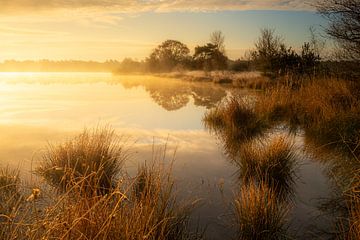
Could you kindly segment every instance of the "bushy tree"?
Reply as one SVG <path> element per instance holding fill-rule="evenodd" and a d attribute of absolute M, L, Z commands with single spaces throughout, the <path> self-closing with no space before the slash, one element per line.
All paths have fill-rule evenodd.
<path fill-rule="evenodd" d="M 287 75 L 296 76 L 301 76 L 305 75 L 311 78 L 312 76 L 316 74 L 317 66 L 320 60 L 320 56 L 316 53 L 320 51 L 318 45 L 314 41 L 312 36 L 311 42 L 306 42 L 302 47 L 301 55 L 290 47 L 287 47 L 282 41 L 281 37 L 275 35 L 275 31 L 272 29 L 262 29 L 261 34 L 255 45 L 255 51 L 252 53 L 253 59 L 260 70 L 262 70 L 264 74 L 273 76 L 274 77 Z"/>
<path fill-rule="evenodd" d="M 170 71 L 177 67 L 184 67 L 188 65 L 190 58 L 190 54 L 189 56 L 190 51 L 188 47 L 184 44 L 178 41 L 174 40 L 166 40 L 156 48 L 153 51 L 150 56 L 147 60 L 150 70 L 155 71 Z"/>
<path fill-rule="evenodd" d="M 228 66 L 228 59 L 225 53 L 225 37 L 221 31 L 215 31 L 210 34 L 210 42 L 203 46 L 198 46 L 195 48 L 195 52 L 193 57 L 195 68 L 209 71 L 212 70 L 225 70 Z"/>
<path fill-rule="evenodd" d="M 227 68 L 227 57 L 219 50 L 218 45 L 217 45 L 210 43 L 205 44 L 207 45 L 201 46 L 197 46 L 195 49 L 194 57 L 193 57 L 196 69 L 211 70 L 223 70 Z"/>

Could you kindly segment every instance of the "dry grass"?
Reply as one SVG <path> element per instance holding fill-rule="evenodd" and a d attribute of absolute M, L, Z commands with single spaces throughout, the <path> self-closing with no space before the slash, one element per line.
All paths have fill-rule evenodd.
<path fill-rule="evenodd" d="M 109 127 L 98 127 L 92 130 L 85 129 L 79 136 L 62 144 L 56 145 L 49 145 L 46 152 L 43 156 L 43 161 L 37 171 L 50 185 L 55 187 L 64 192 L 74 188 L 76 186 L 83 190 L 85 194 L 90 194 L 105 193 L 115 186 L 121 170 L 123 162 L 127 159 L 128 154 L 124 149 L 124 147 L 120 140 Z"/>
<path fill-rule="evenodd" d="M 172 161 L 166 163 L 165 154 L 156 154 L 150 162 L 146 161 L 139 169 L 135 176 L 130 177 L 120 165 L 124 159 L 124 146 L 115 141 L 115 133 L 109 128 L 96 129 L 92 131 L 85 131 L 73 139 L 63 144 L 53 145 L 44 155 L 42 166 L 39 172 L 51 186 L 55 186 L 56 192 L 52 187 L 48 193 L 45 186 L 40 190 L 34 189 L 27 201 L 22 201 L 19 206 L 7 215 L 2 213 L 1 217 L 5 217 L 4 222 L 0 217 L 0 239 L 112 239 L 116 240 L 131 239 L 157 239 L 161 240 L 170 239 L 200 239 L 201 235 L 196 232 L 192 233 L 189 226 L 190 214 L 195 204 L 189 201 L 180 202 L 177 197 L 172 176 Z M 18 177 L 11 174 L 1 175 L 0 183 L 4 183 L 4 189 L 0 195 L 2 199 L 8 192 L 14 195 L 17 190 Z M 53 172 L 48 170 L 59 168 L 69 169 L 53 176 Z M 39 190 L 43 197 L 39 198 Z"/>
<path fill-rule="evenodd" d="M 164 169 L 162 164 L 156 163 L 140 167 L 136 177 L 123 179 L 118 185 L 105 195 L 89 197 L 82 194 L 82 190 L 76 188 L 77 194 L 73 191 L 60 195 L 58 201 L 47 209 L 44 217 L 34 225 L 30 234 L 32 239 L 148 239 L 192 239 L 201 238 L 196 234 L 191 234 L 188 228 L 189 215 L 193 206 L 190 204 L 180 204 L 177 199 L 173 187 L 173 181 L 170 175 L 170 169 Z"/>
<path fill-rule="evenodd" d="M 238 77 L 233 80 L 233 83 L 234 87 L 241 88 L 260 89 L 266 89 L 273 85 L 270 79 L 266 77 L 262 76 L 257 76 L 255 77 Z"/>
<path fill-rule="evenodd" d="M 264 94 L 260 94 L 255 105 L 255 112 L 270 125 L 280 121 L 288 123 L 293 128 L 303 127 L 307 134 L 312 136 L 323 144 L 333 143 L 333 147 L 339 147 L 346 151 L 347 147 L 342 143 L 346 143 L 351 149 L 355 148 L 360 136 L 360 103 L 358 98 L 356 89 L 360 88 L 355 84 L 343 81 L 329 79 L 331 80 L 321 80 L 309 82 L 294 90 L 287 86 L 279 86 L 266 90 Z"/>
<path fill-rule="evenodd" d="M 208 72 L 204 71 L 184 71 L 180 72 L 175 72 L 158 74 L 158 76 L 162 77 L 184 79 L 182 80 L 197 82 L 211 82 L 219 84 L 230 84 L 235 87 L 242 88 L 260 89 L 264 89 L 272 85 L 272 83 L 270 79 L 266 77 L 262 76 L 260 72 L 243 72 L 221 71 L 212 71 Z"/>
<path fill-rule="evenodd" d="M 16 224 L 19 222 L 24 222 L 24 213 L 25 215 L 30 211 L 22 209 L 25 201 L 21 193 L 21 184 L 18 170 L 12 170 L 8 168 L 1 168 L 0 171 L 0 239 L 18 239 L 22 237 L 21 235 L 25 235 L 25 231 L 22 224 Z"/>
<path fill-rule="evenodd" d="M 241 188 L 240 193 L 236 196 L 234 209 L 236 217 L 236 226 L 238 230 L 238 239 L 245 240 L 270 240 L 287 239 L 286 229 L 287 230 L 286 218 L 288 213 L 288 207 L 277 200 L 276 193 L 265 184 L 261 182 L 257 184 L 251 181 L 249 184 L 244 184 Z"/>
<path fill-rule="evenodd" d="M 239 167 L 239 176 L 243 183 L 248 183 L 249 181 L 262 182 L 268 185 L 268 187 L 273 189 L 280 199 L 287 199 L 293 196 L 294 182 L 295 184 L 296 156 L 293 147 L 293 143 L 283 136 L 279 136 L 269 140 L 263 141 L 251 141 L 241 146 L 238 157 L 236 162 Z"/>
<path fill-rule="evenodd" d="M 237 155 L 240 145 L 247 141 L 252 139 L 262 134 L 268 127 L 267 123 L 260 118 L 253 109 L 250 102 L 239 98 L 233 97 L 222 105 L 207 112 L 204 117 L 203 120 L 205 127 L 211 131 L 215 132 L 220 138 L 228 155 L 232 157 Z"/>

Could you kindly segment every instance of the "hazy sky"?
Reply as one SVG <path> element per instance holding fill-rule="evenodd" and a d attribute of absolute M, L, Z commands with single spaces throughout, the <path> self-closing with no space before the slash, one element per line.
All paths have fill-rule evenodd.
<path fill-rule="evenodd" d="M 313 26 L 320 31 L 327 22 L 314 12 L 310 2 L 299 0 L 151 0 L 0 0 L 0 61 L 6 59 L 78 59 L 91 60 L 122 59 L 126 57 L 141 59 L 147 56 L 155 46 L 167 39 L 174 39 L 182 41 L 192 49 L 197 45 L 205 44 L 208 40 L 210 32 L 220 29 L 225 34 L 227 52 L 230 58 L 240 58 L 246 49 L 252 48 L 261 28 L 265 27 L 276 28 L 276 32 L 284 37 L 287 43 L 297 48 L 309 38 L 309 27 Z"/>

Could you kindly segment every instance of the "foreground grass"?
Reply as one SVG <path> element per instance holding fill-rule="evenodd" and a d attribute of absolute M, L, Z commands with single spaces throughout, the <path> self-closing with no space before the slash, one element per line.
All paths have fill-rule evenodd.
<path fill-rule="evenodd" d="M 263 240 L 267 239 L 271 240 L 286 239 L 288 238 L 287 232 L 287 223 L 286 218 L 288 213 L 288 209 L 286 205 L 278 201 L 276 194 L 268 185 L 262 182 L 258 183 L 250 182 L 251 183 L 245 184 L 241 187 L 240 192 L 235 199 L 234 209 L 236 218 L 236 227 L 238 230 L 238 239 L 245 240 Z"/>
<path fill-rule="evenodd" d="M 165 158 L 156 158 L 139 167 L 138 172 L 133 176 L 129 176 L 122 167 L 122 161 L 128 156 L 111 128 L 98 128 L 91 131 L 85 130 L 82 134 L 62 144 L 52 145 L 44 155 L 42 165 L 37 171 L 51 187 L 47 192 L 45 186 L 40 197 L 38 189 L 34 189 L 26 201 L 23 196 L 18 204 L 12 206 L 13 212 L 1 212 L 0 231 L 2 239 L 161 239 L 198 239 L 202 237 L 197 233 L 192 233 L 189 228 L 190 214 L 194 206 L 191 202 L 185 200 L 181 202 L 177 199 L 174 183 L 171 174 L 172 164 L 164 164 Z M 7 178 L 0 177 L 1 183 L 5 182 L 5 187 L 14 185 L 14 192 L 19 186 L 19 182 L 14 180 L 7 184 Z M 7 191 L 1 191 L 1 197 L 6 196 Z M 56 171 L 59 167 L 63 171 Z"/>
<path fill-rule="evenodd" d="M 124 162 L 128 156 L 120 139 L 116 135 L 114 131 L 108 127 L 103 128 L 96 128 L 92 130 L 86 130 L 78 136 L 61 144 L 55 145 L 49 145 L 44 155 L 40 166 L 37 170 L 38 174 L 44 178 L 50 185 L 55 187 L 59 190 L 64 192 L 68 191 L 76 186 L 88 194 L 95 194 L 101 192 L 109 192 L 115 185 L 120 173 Z"/>

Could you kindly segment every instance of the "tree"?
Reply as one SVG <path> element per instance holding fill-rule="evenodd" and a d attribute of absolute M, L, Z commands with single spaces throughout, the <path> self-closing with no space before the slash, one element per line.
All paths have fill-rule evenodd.
<path fill-rule="evenodd" d="M 217 48 L 221 53 L 225 55 L 225 37 L 221 31 L 214 31 L 210 36 L 210 43 L 216 46 L 217 46 Z"/>
<path fill-rule="evenodd" d="M 174 40 L 167 40 L 161 44 L 156 48 L 153 51 L 150 56 L 147 60 L 149 65 L 150 70 L 155 71 L 170 71 L 177 67 L 183 67 L 187 65 L 190 58 L 190 51 L 188 47 L 184 44 L 178 41 Z"/>
<path fill-rule="evenodd" d="M 195 49 L 194 57 L 193 58 L 196 65 L 196 68 L 206 70 L 223 70 L 227 68 L 227 57 L 218 49 L 218 45 L 217 45 L 210 43 L 205 44 L 207 45 L 201 46 L 197 46 Z"/>
<path fill-rule="evenodd" d="M 360 60 L 360 0 L 319 0 L 316 7 L 319 13 L 329 20 L 329 25 L 326 30 L 327 34 L 332 38 L 337 41 L 346 54 L 346 57 L 350 59 Z"/>
<path fill-rule="evenodd" d="M 274 73 L 275 69 L 275 63 L 276 59 L 281 47 L 281 45 L 283 45 L 281 37 L 275 35 L 275 30 L 273 29 L 269 29 L 265 28 L 260 30 L 260 36 L 258 39 L 255 43 L 255 50 L 252 54 L 254 59 L 266 75 L 269 71 L 270 72 Z"/>

